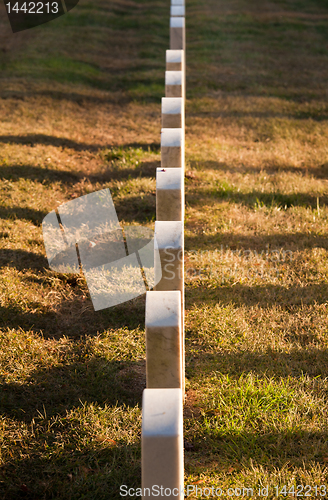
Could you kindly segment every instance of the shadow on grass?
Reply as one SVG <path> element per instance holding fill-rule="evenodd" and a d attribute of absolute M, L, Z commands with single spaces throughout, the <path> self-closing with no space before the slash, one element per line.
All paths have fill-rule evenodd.
<path fill-rule="evenodd" d="M 50 145 L 56 147 L 72 149 L 76 151 L 85 151 L 95 152 L 114 146 L 113 144 L 107 145 L 91 143 L 82 143 L 63 137 L 57 137 L 44 134 L 28 134 L 24 135 L 0 135 L 0 143 L 17 144 L 27 145 L 32 147 L 40 144 L 45 146 Z M 135 142 L 126 144 L 119 147 L 123 150 L 136 149 L 141 149 L 146 152 L 159 152 L 160 148 L 160 143 L 141 143 Z M 77 174 L 72 173 L 73 176 Z M 1 167 L 1 173 L 3 168 Z"/>
<path fill-rule="evenodd" d="M 263 172 L 268 174 L 272 173 L 273 174 L 281 172 L 287 172 L 301 174 L 305 176 L 309 175 L 319 179 L 324 179 L 328 178 L 328 164 L 327 162 L 317 167 L 313 167 L 309 168 L 305 167 L 300 168 L 289 164 L 282 165 L 278 165 L 267 163 L 259 166 L 233 165 L 218 161 L 211 160 L 207 161 L 199 161 L 191 160 L 189 163 L 191 169 L 210 170 L 225 172 L 251 173 L 249 174 Z"/>
<path fill-rule="evenodd" d="M 282 377 L 301 377 L 304 375 L 311 377 L 318 377 L 324 380 L 328 375 L 328 349 L 314 348 L 312 343 L 316 340 L 315 335 L 308 335 L 305 333 L 302 335 L 296 333 L 293 339 L 300 347 L 291 349 L 287 352 L 275 351 L 269 349 L 264 352 L 260 352 L 245 350 L 238 350 L 231 352 L 221 350 L 214 354 L 210 352 L 206 353 L 206 347 L 200 347 L 200 353 L 196 354 L 188 355 L 188 340 L 186 347 L 186 374 L 188 378 L 198 377 L 200 373 L 207 375 L 216 372 L 224 374 L 228 374 L 234 377 L 238 377 L 244 374 L 253 373 L 260 375 L 279 379 Z M 188 339 L 194 338 L 189 332 Z"/>
<path fill-rule="evenodd" d="M 300 232 L 289 234 L 274 233 L 269 235 L 265 234 L 255 235 L 254 234 L 246 235 L 227 233 L 218 233 L 212 235 L 204 234 L 188 235 L 185 239 L 185 251 L 218 251 L 217 259 L 220 259 L 220 252 L 232 250 L 231 257 L 234 251 L 236 255 L 244 256 L 243 252 L 246 250 L 256 251 L 264 257 L 267 251 L 269 253 L 268 261 L 272 251 L 280 249 L 296 251 L 301 251 L 305 249 L 318 248 L 322 248 L 328 250 L 328 236 L 313 233 L 309 234 Z M 286 256 L 286 260 L 291 259 Z"/>
<path fill-rule="evenodd" d="M 28 179 L 41 182 L 47 185 L 53 182 L 59 182 L 70 185 L 78 182 L 81 178 L 81 174 L 76 173 L 68 170 L 58 170 L 46 167 L 43 168 L 26 164 L 27 165 L 0 165 L 0 178 L 16 181 L 20 179 Z"/>
<path fill-rule="evenodd" d="M 140 162 L 137 166 L 131 167 L 123 167 L 117 168 L 109 166 L 104 170 L 98 174 L 90 175 L 82 175 L 86 178 L 93 182 L 108 182 L 112 180 L 118 180 L 142 178 L 156 178 L 156 169 L 161 166 L 160 160 L 155 161 L 144 161 Z"/>
<path fill-rule="evenodd" d="M 186 474 L 201 474 L 206 463 L 210 468 L 213 460 L 216 464 L 217 473 L 228 473 L 232 480 L 235 473 L 238 478 L 238 472 L 247 469 L 251 469 L 263 466 L 268 473 L 283 469 L 287 466 L 292 471 L 293 467 L 303 468 L 313 466 L 315 462 L 326 466 L 325 460 L 328 450 L 327 440 L 328 436 L 327 432 L 310 432 L 302 429 L 279 432 L 273 429 L 262 433 L 255 431 L 242 430 L 238 432 L 228 432 L 223 428 L 221 432 L 216 427 L 215 417 L 206 417 L 206 431 L 196 433 L 193 442 L 196 453 L 188 453 L 186 464 Z M 253 492 L 256 496 L 258 489 L 254 488 Z M 245 490 L 245 496 L 251 497 L 250 491 L 247 495 Z M 274 498 L 269 492 L 269 498 Z M 274 494 L 274 490 L 270 493 Z"/>
<path fill-rule="evenodd" d="M 29 221 L 38 226 L 41 225 L 43 219 L 48 213 L 38 210 L 33 209 L 26 207 L 22 207 L 16 206 L 14 207 L 0 207 L 0 219 L 10 219 L 14 220 L 19 219 Z"/>
<path fill-rule="evenodd" d="M 156 212 L 156 193 L 155 191 L 151 194 L 145 194 L 142 196 L 129 196 L 122 199 L 114 198 L 114 203 L 115 207 L 119 220 L 123 220 L 127 222 L 132 222 L 136 221 L 140 223 L 151 222 L 155 222 Z"/>
<path fill-rule="evenodd" d="M 102 146 L 98 144 L 92 144 L 80 143 L 67 138 L 62 138 L 48 135 L 44 134 L 29 134 L 25 135 L 0 135 L 0 143 L 8 144 L 27 145 L 32 147 L 36 145 L 41 145 L 58 147 L 63 148 L 73 149 L 77 151 L 81 151 L 86 150 L 95 152 L 102 148 Z"/>
<path fill-rule="evenodd" d="M 0 92 L 1 99 L 5 100 L 8 99 L 21 100 L 23 101 L 29 98 L 34 98 L 38 96 L 43 97 L 48 97 L 55 100 L 60 101 L 64 100 L 76 103 L 82 106 L 86 103 L 99 104 L 118 104 L 122 105 L 129 102 L 131 99 L 122 92 L 116 93 L 108 91 L 104 96 L 65 91 L 65 92 L 53 89 L 36 89 L 30 90 L 21 90 L 17 89 L 13 90 L 5 89 L 7 90 L 1 89 Z"/>
<path fill-rule="evenodd" d="M 38 270 L 41 271 L 46 267 L 48 267 L 48 263 L 47 259 L 43 255 L 30 252 L 23 250 L 0 249 L 0 269 L 7 266 L 15 268 L 20 271 L 34 270 L 34 271 Z"/>
<path fill-rule="evenodd" d="M 74 420 L 66 419 L 67 412 L 88 404 L 98 407 L 125 408 L 141 406 L 142 392 L 146 385 L 145 362 L 131 362 L 109 361 L 103 358 L 93 358 L 86 361 L 81 351 L 79 361 L 69 364 L 41 369 L 34 372 L 25 384 L 3 383 L 0 389 L 0 414 L 14 420 L 34 425 L 34 437 L 25 442 L 29 458 L 21 459 L 20 446 L 11 448 L 11 459 L 2 470 L 3 474 L 1 484 L 2 498 L 26 498 L 37 499 L 42 492 L 42 498 L 80 498 L 83 492 L 83 498 L 101 498 L 118 498 L 119 486 L 123 484 L 137 485 L 140 480 L 140 444 L 126 445 L 123 440 L 113 441 L 104 428 L 99 428 L 99 439 L 91 438 L 84 429 L 83 421 L 77 420 L 75 425 L 80 441 L 79 445 L 75 445 L 74 440 L 59 449 L 57 441 L 63 439 L 65 432 L 70 432 L 70 426 L 74 425 Z M 129 473 L 125 468 L 129 462 Z"/>
<path fill-rule="evenodd" d="M 284 286 L 283 281 L 278 285 L 258 285 L 250 286 L 238 284 L 233 286 L 225 285 L 221 285 L 221 276 L 218 272 L 217 280 L 217 284 L 213 283 L 214 276 L 210 276 L 211 282 L 211 288 L 207 287 L 205 283 L 199 282 L 197 288 L 190 288 L 186 287 L 186 307 L 188 308 L 193 304 L 205 303 L 207 305 L 219 303 L 226 305 L 233 304 L 239 307 L 243 305 L 251 306 L 256 305 L 263 307 L 270 307 L 277 304 L 283 308 L 287 309 L 296 305 L 326 304 L 328 295 L 328 283 L 312 284 L 305 286 Z"/>
<path fill-rule="evenodd" d="M 265 208 L 263 207 L 271 208 L 278 207 L 283 208 L 287 208 L 299 206 L 317 208 L 317 204 L 318 196 L 305 193 L 300 193 L 284 194 L 279 191 L 264 193 L 258 190 L 254 190 L 247 193 L 243 193 L 232 187 L 224 185 L 218 186 L 210 189 L 198 187 L 193 190 L 189 189 L 186 194 L 186 202 L 192 207 L 203 204 L 204 202 L 208 203 L 212 200 L 228 200 L 229 202 L 238 203 L 250 207 Z M 320 195 L 319 198 L 321 206 L 328 204 L 328 195 Z"/>
<path fill-rule="evenodd" d="M 32 441 L 29 450 L 29 458 L 20 456 L 14 452 L 11 460 L 3 469 L 3 474 L 0 488 L 2 500 L 51 500 L 55 499 L 86 500 L 121 500 L 120 485 L 128 485 L 128 488 L 141 488 L 141 449 L 140 442 L 130 445 L 123 442 L 118 442 L 114 445 L 97 443 L 85 444 L 76 448 L 72 444 L 64 446 L 61 452 L 53 441 L 53 432 L 45 432 L 43 436 L 48 446 L 48 450 Z M 60 426 L 56 425 L 55 430 L 62 432 Z"/>
<path fill-rule="evenodd" d="M 23 91 L 18 88 L 14 90 L 4 89 L 0 89 L 0 98 L 4 100 L 9 99 L 21 101 L 32 99 L 45 97 L 57 101 L 67 101 L 77 104 L 82 107 L 90 104 L 97 105 L 114 105 L 123 106 L 136 101 L 142 104 L 149 103 L 159 103 L 164 91 L 164 76 L 165 67 L 163 62 L 162 68 L 158 70 L 158 64 L 155 68 L 148 67 L 148 73 L 152 70 L 158 71 L 158 77 L 153 80 L 151 76 L 147 78 L 147 73 L 145 70 L 145 78 L 137 80 L 132 78 L 130 72 L 126 75 L 121 72 L 118 79 L 116 78 L 117 68 L 115 71 L 115 76 L 111 76 L 109 71 L 102 71 L 102 79 L 88 79 L 84 82 L 93 90 L 98 89 L 105 94 L 100 95 L 89 93 L 79 93 L 77 89 L 75 92 L 52 89 L 40 89 L 36 87 L 32 91 L 28 89 Z M 78 83 L 73 74 L 73 81 L 69 81 L 65 78 L 67 85 L 67 89 L 72 88 L 72 83 Z M 44 79 L 50 80 L 55 72 L 42 75 Z M 158 57 L 158 53 L 164 53 L 166 46 L 155 55 Z M 54 80 L 59 82 L 58 77 Z"/>
<path fill-rule="evenodd" d="M 145 294 L 122 304 L 100 311 L 94 311 L 91 300 L 84 295 L 85 291 L 77 290 L 71 275 L 58 276 L 63 282 L 67 294 L 74 294 L 73 298 L 63 299 L 57 304 L 42 305 L 38 302 L 29 302 L 30 311 L 26 311 L 19 302 L 12 302 L 4 306 L 0 306 L 0 326 L 7 328 L 21 328 L 27 331 L 31 330 L 46 339 L 51 338 L 57 339 L 64 336 L 76 339 L 87 335 L 93 336 L 100 332 L 112 329 L 120 329 L 127 328 L 132 330 L 140 328 L 144 329 L 145 315 Z M 43 292 L 49 294 L 53 289 L 45 287 Z M 41 277 L 40 281 L 46 284 L 46 280 Z M 30 282 L 29 277 L 25 281 Z"/>
<path fill-rule="evenodd" d="M 297 110 L 294 112 L 290 112 L 284 113 L 270 110 L 262 111 L 241 111 L 234 109 L 230 111 L 223 110 L 217 111 L 202 111 L 194 112 L 191 106 L 187 108 L 188 121 L 192 122 L 193 117 L 204 118 L 210 118 L 214 120 L 220 118 L 257 118 L 261 119 L 274 118 L 296 120 L 306 120 L 310 119 L 319 122 L 328 120 L 327 108 L 323 112 L 320 110 L 307 111 Z M 243 97 L 247 99 L 247 94 L 243 92 Z M 267 134 L 264 139 L 264 140 L 268 138 Z"/>
<path fill-rule="evenodd" d="M 133 178 L 146 177 L 155 178 L 156 174 L 156 168 L 160 167 L 160 161 L 141 161 L 137 166 L 117 167 L 108 165 L 98 173 L 92 173 L 81 171 L 77 173 L 67 170 L 58 170 L 45 167 L 45 168 L 28 165 L 14 165 L 8 166 L 0 165 L 0 179 L 12 180 L 16 181 L 20 179 L 28 179 L 40 182 L 46 185 L 53 183 L 59 182 L 68 186 L 72 186 L 83 179 L 88 180 L 93 183 L 97 183 L 108 182 L 115 179 L 120 180 Z M 19 207 L 20 211 L 23 208 Z"/>
<path fill-rule="evenodd" d="M 63 359 L 59 366 L 51 366 L 34 371 L 25 383 L 2 383 L 0 391 L 0 413 L 9 417 L 28 422 L 40 412 L 50 417 L 56 414 L 64 415 L 66 411 L 79 406 L 81 402 L 99 405 L 115 406 L 116 404 L 130 406 L 141 405 L 142 392 L 146 385 L 146 373 L 144 361 L 110 361 L 104 358 L 96 357 L 89 359 L 85 357 L 86 348 L 81 345 L 80 352 L 76 346 L 76 352 L 67 354 L 79 360 L 67 365 Z"/>

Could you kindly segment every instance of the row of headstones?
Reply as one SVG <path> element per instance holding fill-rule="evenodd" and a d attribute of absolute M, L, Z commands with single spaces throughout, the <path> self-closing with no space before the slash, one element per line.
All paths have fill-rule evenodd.
<path fill-rule="evenodd" d="M 170 50 L 166 50 L 165 96 L 162 101 L 161 166 L 156 172 L 155 276 L 156 283 L 156 270 L 160 265 L 161 277 L 154 290 L 146 293 L 146 375 L 147 387 L 144 391 L 142 405 L 142 498 L 158 497 L 158 491 L 162 492 L 161 497 L 179 499 L 184 498 L 183 488 L 184 478 L 183 453 L 183 404 L 185 388 L 184 323 L 184 215 L 185 101 L 185 9 L 184 0 L 171 0 L 170 35 Z"/>

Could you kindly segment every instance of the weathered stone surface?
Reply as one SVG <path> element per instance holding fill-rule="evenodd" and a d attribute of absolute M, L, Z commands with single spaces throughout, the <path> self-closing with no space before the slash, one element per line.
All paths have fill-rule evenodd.
<path fill-rule="evenodd" d="M 165 71 L 165 97 L 179 97 L 184 98 L 184 76 L 182 71 Z"/>
<path fill-rule="evenodd" d="M 184 69 L 183 64 L 184 56 L 184 52 L 181 50 L 166 50 L 166 71 L 183 71 Z"/>
<path fill-rule="evenodd" d="M 181 5 L 177 6 L 171 5 L 170 13 L 171 17 L 184 17 L 185 15 L 185 6 Z"/>
<path fill-rule="evenodd" d="M 146 293 L 146 368 L 147 388 L 182 388 L 182 343 L 181 320 L 181 293 L 178 291 L 151 291 Z"/>
<path fill-rule="evenodd" d="M 162 128 L 180 128 L 184 129 L 184 101 L 182 97 L 163 97 L 162 100 Z"/>
<path fill-rule="evenodd" d="M 171 495 L 160 496 L 171 500 L 183 500 L 184 496 L 183 490 L 184 480 L 183 447 L 183 422 L 182 393 L 181 389 L 173 389 L 169 388 L 157 389 L 144 389 L 142 407 L 142 499 L 158 498 L 158 494 L 151 490 L 156 486 L 171 490 Z"/>
<path fill-rule="evenodd" d="M 156 221 L 182 221 L 184 218 L 184 182 L 182 169 L 176 168 L 166 168 L 168 169 L 157 168 L 156 177 Z"/>
<path fill-rule="evenodd" d="M 161 164 L 162 168 L 184 168 L 184 134 L 182 129 L 174 128 L 163 128 L 161 135 Z"/>
<path fill-rule="evenodd" d="M 185 17 L 170 17 L 170 49 L 175 50 L 185 50 Z"/>

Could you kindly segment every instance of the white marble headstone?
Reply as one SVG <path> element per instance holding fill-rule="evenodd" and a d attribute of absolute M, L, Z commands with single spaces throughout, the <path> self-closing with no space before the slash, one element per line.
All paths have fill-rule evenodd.
<path fill-rule="evenodd" d="M 163 128 L 161 134 L 161 164 L 162 168 L 184 168 L 184 133 L 183 129 L 179 128 Z"/>
<path fill-rule="evenodd" d="M 183 433 L 183 420 L 182 393 L 181 389 L 162 388 L 164 389 L 145 389 L 143 393 L 142 410 L 142 499 L 159 498 L 157 487 L 163 487 L 161 498 L 172 500 L 184 500 L 184 494 Z"/>
<path fill-rule="evenodd" d="M 185 17 L 170 17 L 170 49 L 175 50 L 185 50 Z"/>
<path fill-rule="evenodd" d="M 184 218 L 184 185 L 183 170 L 180 168 L 157 168 L 156 175 L 156 221 L 182 221 Z"/>
<path fill-rule="evenodd" d="M 147 388 L 182 388 L 183 384 L 182 364 L 182 343 L 181 320 L 181 291 L 149 291 L 146 295 L 146 370 Z"/>
<path fill-rule="evenodd" d="M 182 71 L 184 70 L 183 65 L 184 55 L 184 51 L 182 50 L 166 50 L 166 71 Z"/>
<path fill-rule="evenodd" d="M 162 100 L 162 128 L 180 128 L 184 129 L 184 101 L 182 97 L 163 97 Z"/>
<path fill-rule="evenodd" d="M 184 98 L 184 76 L 182 71 L 165 71 L 165 97 L 180 97 Z"/>

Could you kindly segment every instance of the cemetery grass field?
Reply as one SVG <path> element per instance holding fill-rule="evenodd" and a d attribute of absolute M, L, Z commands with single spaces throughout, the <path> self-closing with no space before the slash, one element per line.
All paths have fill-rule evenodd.
<path fill-rule="evenodd" d="M 185 484 L 221 488 L 225 499 L 228 488 L 253 488 L 253 498 L 259 498 L 258 489 L 268 486 L 268 498 L 277 498 L 275 487 L 284 488 L 278 498 L 293 498 L 297 485 L 309 485 L 312 497 L 326 497 L 322 485 L 328 486 L 328 280 L 327 228 L 328 216 L 328 115 L 327 92 L 328 70 L 328 1 L 322 0 L 187 0 L 186 215 L 186 325 Z M 119 486 L 140 487 L 141 396 L 145 383 L 145 297 L 102 312 L 94 312 L 83 276 L 51 272 L 45 256 L 41 223 L 46 214 L 63 202 L 103 188 L 110 188 L 121 223 L 155 227 L 155 170 L 160 164 L 160 100 L 164 93 L 165 52 L 169 44 L 169 2 L 158 0 L 81 0 L 77 8 L 53 23 L 13 35 L 9 28 L 2 1 L 0 5 L 0 439 L 0 499 L 5 500 L 94 500 L 120 499 Z"/>

